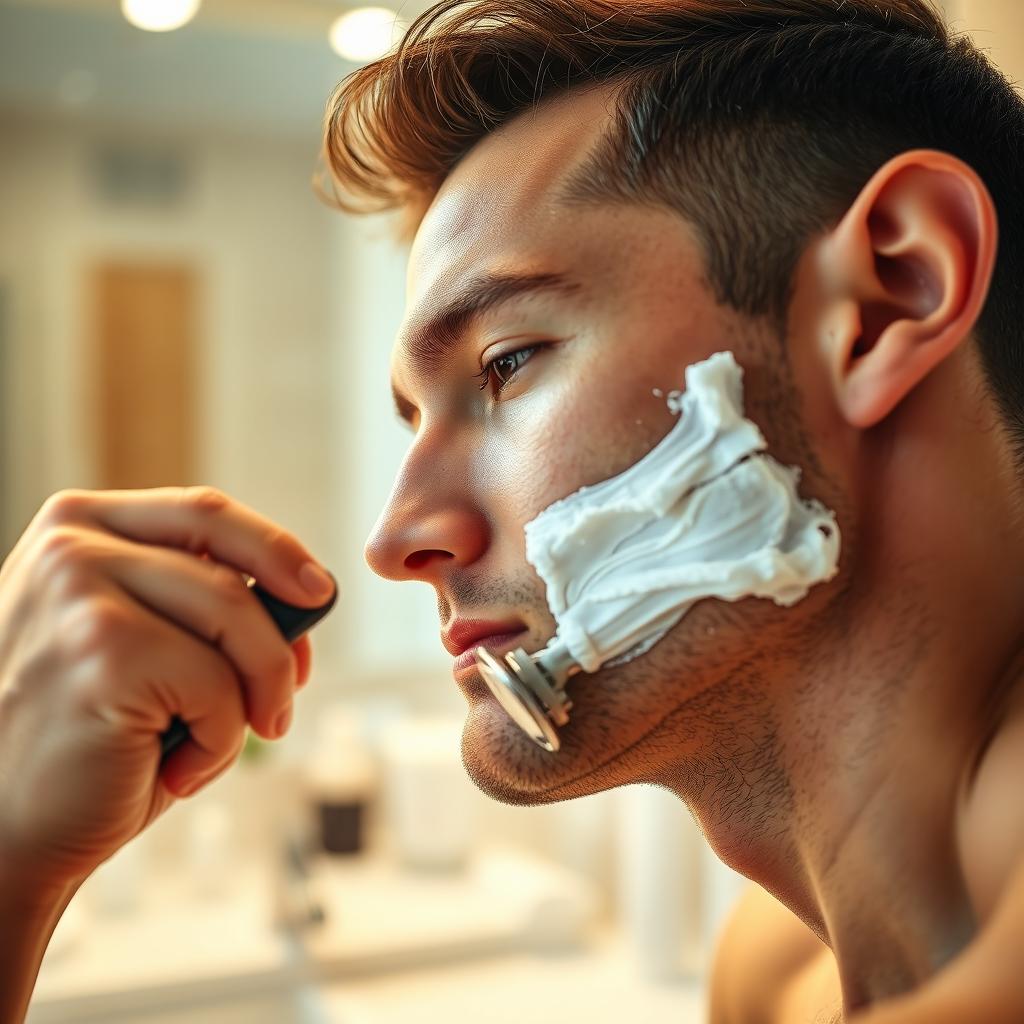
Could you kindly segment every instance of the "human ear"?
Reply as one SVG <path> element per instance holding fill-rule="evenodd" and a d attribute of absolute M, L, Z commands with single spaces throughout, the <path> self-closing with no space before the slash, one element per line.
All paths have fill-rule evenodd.
<path fill-rule="evenodd" d="M 838 408 L 849 424 L 862 429 L 877 425 L 942 360 L 951 353 L 973 328 L 987 295 L 997 249 L 997 216 L 991 195 L 975 171 L 954 156 L 933 149 L 900 153 L 875 173 L 827 239 L 821 251 L 831 310 L 827 356 Z"/>

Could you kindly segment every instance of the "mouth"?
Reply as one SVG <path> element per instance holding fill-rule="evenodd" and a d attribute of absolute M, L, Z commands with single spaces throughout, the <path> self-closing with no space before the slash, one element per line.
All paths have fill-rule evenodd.
<path fill-rule="evenodd" d="M 457 674 L 468 668 L 476 667 L 474 650 L 479 646 L 484 646 L 493 652 L 502 652 L 513 649 L 526 635 L 528 631 L 520 621 L 511 620 L 497 621 L 471 620 L 457 620 L 450 628 L 442 633 L 442 642 L 447 650 L 454 656 L 453 673 Z"/>
<path fill-rule="evenodd" d="M 453 673 L 458 673 L 468 668 L 475 668 L 476 664 L 475 655 L 475 649 L 480 646 L 484 646 L 494 654 L 502 654 L 520 645 L 519 641 L 526 635 L 527 630 L 520 630 L 516 632 L 490 635 L 479 639 L 472 647 L 455 658 L 453 664 Z"/>

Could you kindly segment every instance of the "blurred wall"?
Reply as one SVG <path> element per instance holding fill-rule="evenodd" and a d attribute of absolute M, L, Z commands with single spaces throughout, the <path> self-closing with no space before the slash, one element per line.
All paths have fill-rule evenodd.
<path fill-rule="evenodd" d="M 1017 86 L 1018 90 L 1024 77 L 1024 4 L 1016 0 L 947 0 L 946 7 L 955 28 L 967 31 L 977 47 L 984 51 Z"/>
<path fill-rule="evenodd" d="M 331 223 L 332 255 L 331 294 L 336 405 L 335 435 L 336 504 L 351 528 L 335 533 L 340 545 L 335 556 L 345 578 L 358 587 L 359 597 L 351 609 L 351 633 L 345 655 L 346 667 L 359 677 L 369 674 L 369 685 L 379 674 L 445 677 L 445 692 L 456 692 L 450 678 L 450 659 L 440 645 L 438 611 L 433 589 L 425 583 L 395 585 L 372 574 L 363 560 L 362 546 L 390 495 L 396 471 L 413 437 L 396 415 L 390 388 L 390 349 L 404 316 L 406 247 L 396 243 L 393 222 L 389 217 L 357 218 L 338 214 Z"/>
<path fill-rule="evenodd" d="M 197 480 L 219 485 L 291 526 L 316 549 L 326 547 L 331 516 L 323 502 L 309 500 L 330 476 L 329 414 L 332 396 L 322 371 L 329 351 L 327 288 L 328 216 L 310 192 L 310 147 L 248 140 L 160 138 L 159 151 L 182 165 L 184 188 L 161 205 L 104 193 L 100 165 L 113 146 L 144 152 L 155 141 L 98 130 L 68 131 L 64 125 L 6 120 L 2 123 L 5 154 L 0 166 L 0 279 L 5 282 L 9 305 L 7 397 L 15 426 L 6 494 L 11 527 L 19 531 L 46 494 L 63 487 L 95 485 L 95 450 L 88 359 L 92 317 L 86 285 L 88 271 L 100 261 L 176 260 L 196 267 L 200 282 L 199 448 L 196 452 Z"/>

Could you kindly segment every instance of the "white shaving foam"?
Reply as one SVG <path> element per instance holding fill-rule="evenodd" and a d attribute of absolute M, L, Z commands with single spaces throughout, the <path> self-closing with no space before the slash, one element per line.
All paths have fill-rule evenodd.
<path fill-rule="evenodd" d="M 770 598 L 785 607 L 802 599 L 812 585 L 831 579 L 837 571 L 840 537 L 834 513 L 815 500 L 802 500 L 797 493 L 798 469 L 781 465 L 765 452 L 766 442 L 758 427 L 743 415 L 742 371 L 730 352 L 721 352 L 686 369 L 686 390 L 668 395 L 670 407 L 680 420 L 653 450 L 621 474 L 555 502 L 526 525 L 526 555 L 546 584 L 548 603 L 558 625 L 557 635 L 583 670 L 593 673 L 604 664 L 626 662 L 652 648 L 700 599 L 712 597 L 730 601 L 748 597 Z"/>

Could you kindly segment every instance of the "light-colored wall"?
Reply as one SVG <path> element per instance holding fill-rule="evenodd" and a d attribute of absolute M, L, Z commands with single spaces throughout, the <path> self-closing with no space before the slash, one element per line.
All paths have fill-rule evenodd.
<path fill-rule="evenodd" d="M 311 502 L 309 491 L 329 477 L 330 453 L 323 443 L 332 395 L 321 371 L 329 346 L 325 281 L 329 213 L 318 205 L 309 188 L 313 149 L 247 141 L 181 140 L 192 183 L 183 202 L 163 212 L 106 206 L 92 195 L 90 167 L 99 133 L 73 132 L 42 124 L 3 124 L 5 154 L 0 169 L 0 273 L 9 279 L 15 308 L 11 344 L 18 368 L 8 385 L 23 414 L 17 417 L 19 460 L 6 498 L 24 520 L 44 496 L 59 487 L 94 485 L 94 439 L 89 407 L 87 352 L 89 312 L 82 279 L 93 262 L 110 259 L 180 259 L 197 265 L 201 275 L 200 371 L 200 446 L 197 478 L 219 485 L 286 522 L 317 548 L 325 547 L 330 525 L 322 502 Z"/>
<path fill-rule="evenodd" d="M 340 546 L 335 557 L 359 599 L 351 608 L 351 635 L 345 661 L 358 675 L 411 672 L 419 676 L 446 678 L 444 691 L 451 694 L 450 661 L 440 645 L 438 612 L 433 590 L 427 584 L 386 582 L 370 572 L 363 559 L 362 545 L 388 498 L 397 468 L 412 438 L 395 413 L 389 382 L 390 349 L 404 315 L 406 248 L 394 241 L 392 223 L 387 217 L 359 218 L 338 214 L 331 223 L 332 261 L 331 287 L 334 392 L 340 398 L 335 408 L 336 507 L 344 506 L 351 529 L 335 533 Z"/>
<path fill-rule="evenodd" d="M 1018 88 L 1024 79 L 1024 4 L 1017 0 L 946 0 L 944 8 L 955 30 L 967 32 L 977 47 L 986 53 Z"/>

